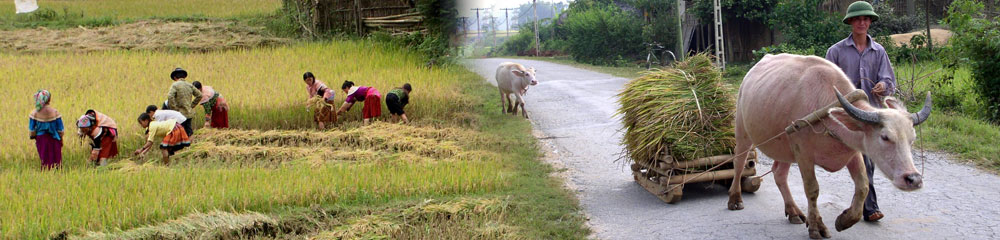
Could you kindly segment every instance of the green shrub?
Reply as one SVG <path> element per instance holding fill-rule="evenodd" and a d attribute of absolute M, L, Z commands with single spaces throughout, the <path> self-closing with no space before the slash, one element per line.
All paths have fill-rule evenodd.
<path fill-rule="evenodd" d="M 794 0 L 790 1 L 783 1 L 777 4 L 770 19 L 770 25 L 784 35 L 785 42 L 787 45 L 796 49 L 814 49 L 812 55 L 825 56 L 826 49 L 833 44 L 847 37 L 850 32 L 850 27 L 842 22 L 842 16 L 820 10 L 818 7 L 823 0 Z"/>
<path fill-rule="evenodd" d="M 812 46 L 805 48 L 796 47 L 789 44 L 784 43 L 782 44 L 762 47 L 762 48 L 757 50 L 753 50 L 754 62 L 758 61 L 760 59 L 765 55 L 770 54 L 777 54 L 786 53 L 802 55 L 810 55 L 822 57 L 825 57 L 826 51 L 828 48 L 828 46 Z"/>
<path fill-rule="evenodd" d="M 644 48 L 642 42 L 642 23 L 639 18 L 623 11 L 614 5 L 599 5 L 583 8 L 572 8 L 578 4 L 574 3 L 571 7 L 569 15 L 566 21 L 566 33 L 569 46 L 569 52 L 575 61 L 599 65 L 620 65 L 628 59 L 637 59 L 643 52 Z"/>
<path fill-rule="evenodd" d="M 951 27 L 954 34 L 951 40 L 959 60 L 966 59 L 971 66 L 972 78 L 976 84 L 975 88 L 979 93 L 985 105 L 986 117 L 992 121 L 1000 121 L 1000 61 L 996 61 L 1000 55 L 1000 16 L 989 19 L 983 14 L 984 5 L 980 2 L 969 0 L 957 0 L 949 6 L 948 16 L 942 21 Z"/>
<path fill-rule="evenodd" d="M 925 15 L 923 11 L 919 11 L 914 15 L 897 15 L 893 13 L 893 9 L 888 2 L 882 2 L 884 3 L 874 5 L 875 11 L 879 16 L 879 20 L 872 23 L 869 30 L 869 34 L 873 36 L 885 36 L 902 33 L 906 33 L 922 29 L 925 27 Z M 894 0 L 898 2 L 902 0 Z"/>

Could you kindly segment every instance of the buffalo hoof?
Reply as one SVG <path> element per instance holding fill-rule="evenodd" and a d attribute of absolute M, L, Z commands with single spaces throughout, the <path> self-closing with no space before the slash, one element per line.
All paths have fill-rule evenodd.
<path fill-rule="evenodd" d="M 788 215 L 788 221 L 792 224 L 801 224 L 805 223 L 805 216 L 801 215 Z"/>
<path fill-rule="evenodd" d="M 810 238 L 813 239 L 830 238 L 831 236 L 830 232 L 828 230 L 825 226 L 825 224 L 823 224 L 821 219 L 817 218 L 817 219 L 816 223 L 808 224 L 809 234 Z"/>
<path fill-rule="evenodd" d="M 731 210 L 740 210 L 744 209 L 744 207 L 742 201 L 738 201 L 736 202 L 729 202 L 728 205 L 728 209 Z"/>
<path fill-rule="evenodd" d="M 731 193 L 730 196 L 728 203 L 728 209 L 731 210 L 741 210 L 744 208 L 742 198 L 739 194 L 739 192 L 735 193 L 735 194 Z"/>
<path fill-rule="evenodd" d="M 851 227 L 855 224 L 860 221 L 860 216 L 853 216 L 849 214 L 848 210 L 844 210 L 837 218 L 835 224 L 836 230 L 839 232 L 847 229 Z"/>

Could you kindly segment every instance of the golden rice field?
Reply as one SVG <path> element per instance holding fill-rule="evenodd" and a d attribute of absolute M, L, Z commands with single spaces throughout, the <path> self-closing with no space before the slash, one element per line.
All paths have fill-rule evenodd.
<path fill-rule="evenodd" d="M 271 212 L 322 205 L 371 206 L 402 200 L 503 193 L 512 190 L 512 176 L 518 174 L 510 161 L 535 156 L 525 139 L 480 132 L 482 97 L 467 94 L 468 88 L 483 88 L 481 78 L 457 66 L 427 68 L 420 56 L 410 51 L 368 41 L 351 41 L 304 43 L 289 46 L 200 53 L 177 53 L 146 51 L 111 51 L 80 53 L 0 54 L 0 107 L 9 110 L 0 115 L 0 138 L 5 139 L 0 164 L 0 233 L 0 239 L 34 239 L 51 237 L 61 233 L 71 236 L 124 236 L 134 232 L 168 231 L 154 226 L 180 221 L 201 212 Z M 201 81 L 223 94 L 231 106 L 229 130 L 197 129 L 193 146 L 178 153 L 169 167 L 160 164 L 156 156 L 145 159 L 129 155 L 144 139 L 136 118 L 148 104 L 161 104 L 171 83 L 169 72 L 177 66 L 189 71 L 189 81 Z M 304 71 L 313 71 L 318 79 L 337 89 L 343 80 L 376 87 L 383 93 L 408 81 L 414 88 L 407 112 L 414 123 L 402 125 L 380 122 L 364 127 L 359 125 L 360 105 L 351 110 L 335 130 L 315 131 L 306 105 L 307 95 L 301 76 Z M 52 105 L 62 113 L 68 136 L 64 140 L 62 170 L 41 171 L 33 142 L 27 138 L 27 116 L 33 108 L 32 94 L 39 89 L 49 89 L 53 94 Z M 108 167 L 92 168 L 84 160 L 89 141 L 74 137 L 76 117 L 91 108 L 115 118 L 119 125 L 121 155 Z M 316 237 L 370 236 L 433 236 L 410 225 L 386 230 L 352 229 L 357 220 L 348 220 L 316 230 Z M 468 236 L 512 237 L 503 220 L 486 218 L 453 226 L 482 225 L 483 232 L 461 230 Z M 397 217 L 389 222 L 434 222 Z M 199 107 L 196 128 L 204 121 Z M 338 92 L 338 105 L 345 98 Z"/>
<path fill-rule="evenodd" d="M 221 18 L 235 17 L 266 14 L 270 14 L 281 7 L 281 0 L 38 0 L 38 7 L 51 9 L 61 14 L 65 11 L 77 15 L 82 14 L 84 18 L 103 17 L 110 17 L 118 20 L 137 19 L 155 17 L 202 16 L 206 17 Z M 14 1 L 0 1 L 0 19 L 9 18 L 15 15 Z"/>
<path fill-rule="evenodd" d="M 0 137 L 6 140 L 0 163 L 1 168 L 37 168 L 38 162 L 33 142 L 27 138 L 27 116 L 33 109 L 32 95 L 39 89 L 46 89 L 52 92 L 52 106 L 61 112 L 69 136 L 64 141 L 64 165 L 81 166 L 90 141 L 74 137 L 76 119 L 89 108 L 104 113 L 117 121 L 122 139 L 120 146 L 123 153 L 135 149 L 140 145 L 141 130 L 135 119 L 150 104 L 160 105 L 165 99 L 170 85 L 169 72 L 177 66 L 189 71 L 188 81 L 200 81 L 205 85 L 212 86 L 226 98 L 231 107 L 231 126 L 244 129 L 299 129 L 312 127 L 311 116 L 305 105 L 307 94 L 302 78 L 304 71 L 311 71 L 331 88 L 338 89 L 344 80 L 350 80 L 360 85 L 373 86 L 384 93 L 407 82 L 413 84 L 412 105 L 407 106 L 407 113 L 413 120 L 429 124 L 470 122 L 476 120 L 469 112 L 474 100 L 461 94 L 460 76 L 469 76 L 467 71 L 456 67 L 428 69 L 415 53 L 364 41 L 348 41 L 304 44 L 283 47 L 203 53 L 182 53 L 113 51 L 82 53 L 51 53 L 28 55 L 0 55 L 0 76 L 2 80 L 0 108 L 6 109 L 0 117 Z M 361 108 L 359 104 L 350 110 L 343 122 L 348 125 L 357 124 Z M 194 124 L 200 125 L 204 122 L 200 106 Z M 344 94 L 338 90 L 337 105 L 343 102 Z M 383 108 L 383 117 L 389 113 Z"/>

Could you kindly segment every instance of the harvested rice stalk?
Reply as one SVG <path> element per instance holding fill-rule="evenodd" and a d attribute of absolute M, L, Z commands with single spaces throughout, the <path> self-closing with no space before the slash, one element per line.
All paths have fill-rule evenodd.
<path fill-rule="evenodd" d="M 646 72 L 643 76 L 629 82 L 618 96 L 621 108 L 616 113 L 622 117 L 625 132 L 623 140 L 626 155 L 630 158 L 627 162 L 635 161 L 648 164 L 654 160 L 661 154 L 668 154 L 678 161 L 684 161 L 705 157 L 731 153 L 735 145 L 733 129 L 733 122 L 735 102 L 730 85 L 721 82 L 721 74 L 711 63 L 710 56 L 703 54 L 699 54 L 675 65 L 671 68 Z"/>
<path fill-rule="evenodd" d="M 333 105 L 328 103 L 324 100 L 322 96 L 318 95 L 307 100 L 305 104 L 308 110 L 316 112 L 321 110 L 324 107 L 332 109 L 335 107 Z"/>
<path fill-rule="evenodd" d="M 277 225 L 278 221 L 270 216 L 255 212 L 237 213 L 218 211 L 212 211 L 208 213 L 193 213 L 181 218 L 154 225 L 118 232 L 107 233 L 97 232 L 88 232 L 78 239 L 235 239 L 249 232 L 257 232 Z"/>

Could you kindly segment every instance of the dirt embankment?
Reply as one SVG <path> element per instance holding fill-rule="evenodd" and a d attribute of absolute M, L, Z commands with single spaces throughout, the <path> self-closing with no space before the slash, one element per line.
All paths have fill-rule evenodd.
<path fill-rule="evenodd" d="M 0 52 L 30 52 L 69 51 L 80 52 L 110 50 L 152 50 L 183 49 L 195 51 L 207 51 L 238 48 L 276 45 L 290 42 L 290 39 L 274 37 L 265 33 L 263 27 L 254 27 L 232 21 L 182 22 L 171 22 L 159 20 L 148 20 L 116 26 L 95 28 L 80 27 L 68 29 L 54 30 L 43 28 L 8 31 L 0 31 Z"/>
<path fill-rule="evenodd" d="M 934 45 L 938 45 L 939 46 L 947 44 L 949 39 L 953 34 L 951 31 L 943 29 L 931 29 L 931 36 Z M 921 31 L 916 31 L 908 33 L 890 35 L 894 42 L 896 46 L 901 46 L 904 44 L 909 45 L 911 38 L 917 35 L 926 35 L 926 30 Z"/>

